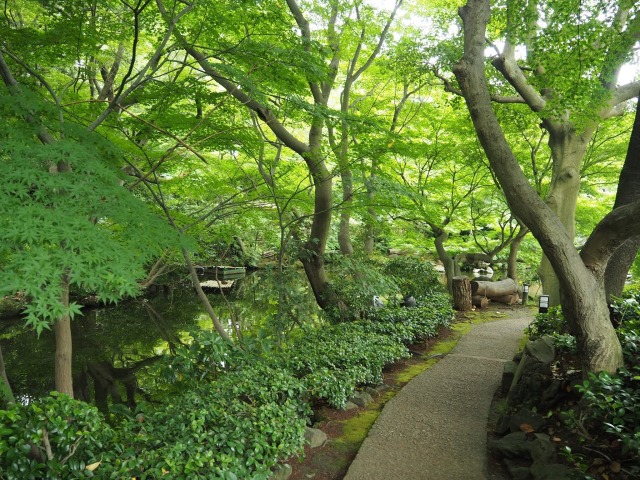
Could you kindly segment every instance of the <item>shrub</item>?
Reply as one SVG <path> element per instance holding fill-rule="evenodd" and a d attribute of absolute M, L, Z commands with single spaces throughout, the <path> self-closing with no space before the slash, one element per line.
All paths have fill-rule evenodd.
<path fill-rule="evenodd" d="M 535 315 L 535 320 L 524 330 L 527 335 L 536 337 L 540 336 L 566 333 L 567 329 L 567 323 L 563 316 L 562 311 L 560 306 L 549 307 L 548 313 L 539 313 Z"/>
<path fill-rule="evenodd" d="M 3 479 L 12 480 L 75 478 L 84 478 L 92 476 L 92 472 L 86 468 L 103 458 L 104 452 L 109 450 L 113 436 L 113 432 L 96 408 L 72 399 L 65 395 L 54 392 L 51 395 L 34 401 L 28 405 L 12 404 L 5 410 L 0 410 L 0 470 Z"/>
<path fill-rule="evenodd" d="M 440 276 L 430 263 L 420 259 L 411 257 L 396 257 L 388 262 L 384 269 L 384 273 L 391 276 L 399 288 L 402 295 L 411 295 L 417 298 L 423 296 L 427 296 L 434 292 L 440 292 L 444 291 L 444 287 L 440 280 Z"/>

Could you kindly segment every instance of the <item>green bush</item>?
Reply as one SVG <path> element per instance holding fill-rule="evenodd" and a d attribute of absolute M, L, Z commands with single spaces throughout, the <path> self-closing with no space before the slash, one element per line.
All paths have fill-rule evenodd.
<path fill-rule="evenodd" d="M 434 292 L 444 292 L 444 286 L 441 282 L 439 273 L 433 267 L 429 262 L 418 258 L 410 257 L 396 257 L 389 261 L 384 269 L 384 273 L 391 276 L 400 289 L 399 293 L 403 295 L 411 295 L 417 298 L 421 296 L 427 296 Z"/>
<path fill-rule="evenodd" d="M 545 335 L 562 334 L 567 332 L 567 323 L 563 316 L 561 307 L 559 306 L 549 307 L 548 313 L 540 313 L 536 314 L 533 322 L 525 329 L 525 333 L 533 337 L 537 337 Z"/>
<path fill-rule="evenodd" d="M 9 480 L 37 479 L 102 478 L 181 479 L 264 480 L 277 463 L 302 451 L 305 426 L 311 415 L 310 400 L 321 399 L 336 407 L 343 407 L 358 385 L 381 383 L 383 366 L 410 355 L 405 344 L 433 335 L 451 319 L 452 311 L 447 295 L 433 293 L 419 300 L 420 308 L 381 308 L 369 319 L 303 329 L 282 348 L 251 347 L 251 343 L 242 344 L 243 349 L 225 342 L 217 334 L 202 332 L 193 335 L 191 344 L 176 346 L 175 354 L 154 365 L 157 378 L 164 382 L 153 403 L 141 403 L 134 412 L 121 405 L 113 405 L 108 423 L 96 408 L 57 394 L 35 401 L 28 405 L 15 404 L 0 412 L 0 477 Z M 52 453 L 47 456 L 47 441 Z"/>
<path fill-rule="evenodd" d="M 74 478 L 87 478 L 93 475 L 87 466 L 99 461 L 110 448 L 114 433 L 96 408 L 72 399 L 65 395 L 54 392 L 49 396 L 36 400 L 26 405 L 17 403 L 11 405 L 5 410 L 0 410 L 0 471 L 2 479 L 11 480 Z"/>

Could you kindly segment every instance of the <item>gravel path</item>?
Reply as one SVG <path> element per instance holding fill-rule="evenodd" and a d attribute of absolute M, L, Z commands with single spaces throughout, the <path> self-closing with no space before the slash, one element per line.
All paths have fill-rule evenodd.
<path fill-rule="evenodd" d="M 384 408 L 361 447 L 344 480 L 483 480 L 487 478 L 486 429 L 489 411 L 493 396 L 500 383 L 503 366 L 515 353 L 524 328 L 533 318 L 533 312 L 517 308 L 500 310 L 508 315 L 505 319 L 474 326 L 447 356 L 406 385 Z"/>

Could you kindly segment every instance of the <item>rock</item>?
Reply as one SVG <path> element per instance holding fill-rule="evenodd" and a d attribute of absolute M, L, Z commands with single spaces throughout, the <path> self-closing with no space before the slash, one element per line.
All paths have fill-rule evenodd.
<path fill-rule="evenodd" d="M 326 433 L 318 429 L 313 428 L 309 427 L 306 427 L 304 436 L 307 444 L 312 448 L 316 448 L 324 445 L 328 438 Z"/>
<path fill-rule="evenodd" d="M 290 477 L 293 472 L 293 470 L 290 464 L 279 464 L 268 480 L 286 480 Z"/>
<path fill-rule="evenodd" d="M 347 411 L 359 408 L 357 407 L 359 406 L 350 401 L 347 401 L 345 405 L 340 410 Z"/>
<path fill-rule="evenodd" d="M 529 459 L 531 458 L 530 447 L 530 442 L 524 432 L 516 432 L 507 435 L 501 439 L 490 442 L 489 448 L 496 458 L 516 458 Z"/>
<path fill-rule="evenodd" d="M 559 464 L 545 464 L 541 462 L 534 462 L 530 469 L 530 471 L 534 480 L 569 480 L 573 478 L 571 470 L 567 466 Z"/>
<path fill-rule="evenodd" d="M 501 386 L 501 390 L 503 395 L 507 394 L 513 382 L 517 368 L 517 362 L 509 361 L 504 364 Z"/>
<path fill-rule="evenodd" d="M 509 475 L 512 480 L 528 480 L 531 478 L 530 473 L 530 469 L 519 464 L 515 462 L 505 459 L 504 464 L 507 471 Z"/>
<path fill-rule="evenodd" d="M 541 415 L 524 408 L 523 408 L 511 416 L 509 423 L 509 430 L 512 432 L 525 431 L 522 426 L 525 425 L 530 427 L 532 432 L 540 432 L 546 423 L 545 418 Z"/>
<path fill-rule="evenodd" d="M 372 396 L 369 393 L 365 392 L 356 392 L 352 398 L 351 397 L 350 401 L 358 406 L 363 407 L 365 407 L 370 404 L 373 400 Z"/>
<path fill-rule="evenodd" d="M 535 438 L 531 443 L 530 450 L 532 459 L 536 462 L 547 464 L 555 463 L 557 458 L 556 453 L 556 448 L 551 441 L 549 436 L 545 434 L 541 434 L 537 433 Z"/>
<path fill-rule="evenodd" d="M 530 341 L 525 345 L 525 352 L 539 362 L 547 364 L 551 363 L 555 358 L 556 353 L 552 337 L 545 336 L 536 340 Z"/>

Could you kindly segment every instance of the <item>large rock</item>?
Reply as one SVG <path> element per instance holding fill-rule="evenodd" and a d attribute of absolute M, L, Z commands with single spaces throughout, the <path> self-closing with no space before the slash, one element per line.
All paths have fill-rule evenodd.
<path fill-rule="evenodd" d="M 548 464 L 541 462 L 534 462 L 530 469 L 533 480 L 568 480 L 575 478 L 572 474 L 570 468 L 565 465 L 559 464 Z"/>
<path fill-rule="evenodd" d="M 525 353 L 532 357 L 536 360 L 543 363 L 550 364 L 555 358 L 556 352 L 552 337 L 544 336 L 543 337 L 527 342 L 525 349 Z"/>
<path fill-rule="evenodd" d="M 522 408 L 517 412 L 509 417 L 509 429 L 511 432 L 526 431 L 527 426 L 534 432 L 540 432 L 546 423 L 545 418 L 541 415 L 526 408 Z"/>
<path fill-rule="evenodd" d="M 312 448 L 316 448 L 322 446 L 326 443 L 328 437 L 326 433 L 318 429 L 307 427 L 304 435 L 306 443 Z"/>
<path fill-rule="evenodd" d="M 514 458 L 522 458 L 531 459 L 530 446 L 530 442 L 525 432 L 514 432 L 500 439 L 490 442 L 489 447 L 490 450 L 496 458 L 500 459 L 505 458 L 513 459 Z"/>
<path fill-rule="evenodd" d="M 290 464 L 279 464 L 276 468 L 270 477 L 269 476 L 270 480 L 286 480 L 290 477 L 293 472 L 293 470 Z"/>
<path fill-rule="evenodd" d="M 349 401 L 361 407 L 365 407 L 370 404 L 373 400 L 372 396 L 368 393 L 363 391 L 361 392 L 356 392 L 353 396 Z"/>

